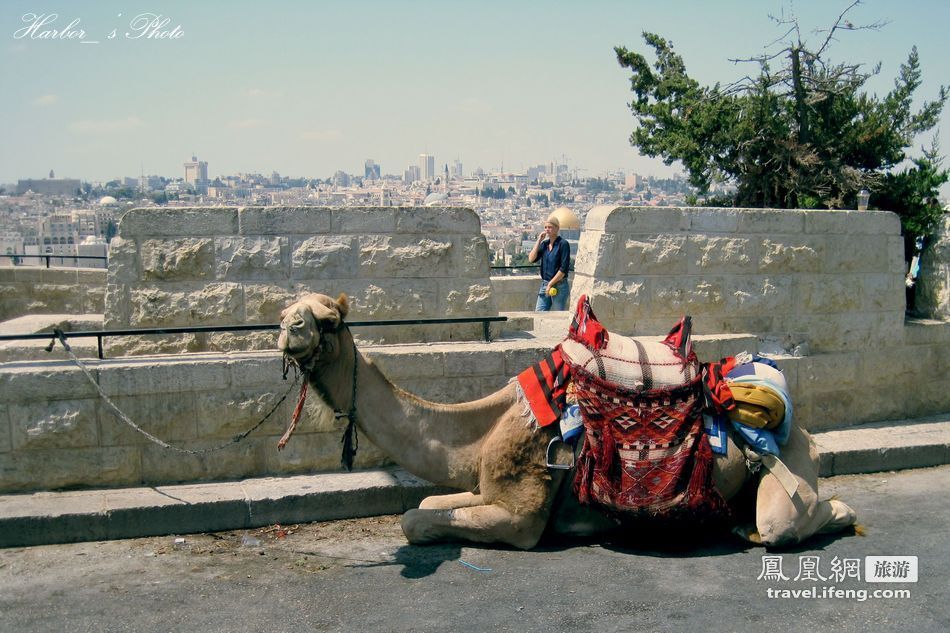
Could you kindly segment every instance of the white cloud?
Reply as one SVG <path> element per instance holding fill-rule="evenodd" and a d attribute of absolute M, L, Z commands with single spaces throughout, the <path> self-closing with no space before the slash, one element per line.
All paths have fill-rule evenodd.
<path fill-rule="evenodd" d="M 337 130 L 312 130 L 303 132 L 300 136 L 301 140 L 316 141 L 332 141 L 340 139 L 343 135 L 341 131 Z"/>
<path fill-rule="evenodd" d="M 59 96 L 54 94 L 48 94 L 35 98 L 31 103 L 38 106 L 49 106 L 54 104 L 59 101 Z"/>
<path fill-rule="evenodd" d="M 138 117 L 130 116 L 122 119 L 102 120 L 82 120 L 72 123 L 70 127 L 74 132 L 83 133 L 101 133 L 127 130 L 137 128 L 142 126 L 142 122 Z"/>
<path fill-rule="evenodd" d="M 268 121 L 256 118 L 248 118 L 246 119 L 230 121 L 229 126 L 233 128 L 246 129 L 250 129 L 266 127 L 270 125 Z"/>

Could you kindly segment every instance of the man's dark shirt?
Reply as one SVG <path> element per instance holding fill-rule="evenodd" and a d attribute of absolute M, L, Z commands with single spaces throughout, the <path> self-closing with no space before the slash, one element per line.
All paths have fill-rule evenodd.
<path fill-rule="evenodd" d="M 559 235 L 554 239 L 553 247 L 549 252 L 548 245 L 550 240 L 546 239 L 542 241 L 540 248 L 541 252 L 540 263 L 540 270 L 542 281 L 550 281 L 554 276 L 558 270 L 563 271 L 566 279 L 570 266 L 570 244 Z"/>

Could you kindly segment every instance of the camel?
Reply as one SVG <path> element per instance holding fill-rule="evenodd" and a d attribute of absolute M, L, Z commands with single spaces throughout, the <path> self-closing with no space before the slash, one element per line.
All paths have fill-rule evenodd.
<path fill-rule="evenodd" d="M 406 471 L 431 482 L 466 492 L 428 497 L 403 515 L 401 525 L 409 544 L 457 541 L 506 544 L 521 549 L 535 548 L 546 529 L 561 535 L 596 536 L 616 527 L 616 523 L 562 491 L 569 471 L 548 469 L 545 453 L 557 425 L 535 429 L 526 424 L 514 382 L 479 400 L 458 404 L 441 404 L 427 401 L 393 385 L 371 360 L 358 351 L 345 320 L 350 306 L 344 293 L 336 299 L 320 294 L 308 294 L 282 311 L 278 347 L 286 357 L 304 370 L 308 383 L 341 418 L 352 413 L 359 430 Z M 736 496 L 745 484 L 756 484 L 754 525 L 740 527 L 735 532 L 755 544 L 772 547 L 793 545 L 816 534 L 842 531 L 855 523 L 855 512 L 838 499 L 818 500 L 818 454 L 807 432 L 794 427 L 781 458 L 798 481 L 798 491 L 791 497 L 776 477 L 765 469 L 751 476 L 743 451 L 730 439 L 727 455 L 715 456 L 713 483 L 726 501 Z"/>

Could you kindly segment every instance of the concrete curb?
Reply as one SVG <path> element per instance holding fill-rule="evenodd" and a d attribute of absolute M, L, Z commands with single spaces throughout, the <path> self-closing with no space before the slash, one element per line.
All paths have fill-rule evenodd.
<path fill-rule="evenodd" d="M 397 469 L 258 479 L 230 482 L 103 490 L 52 492 L 0 496 L 0 548 L 251 528 L 264 526 L 400 513 L 417 506 L 425 496 L 452 492 Z M 820 474 L 827 476 L 935 466 L 950 463 L 950 414 L 929 418 L 876 424 L 813 434 L 820 458 Z"/>

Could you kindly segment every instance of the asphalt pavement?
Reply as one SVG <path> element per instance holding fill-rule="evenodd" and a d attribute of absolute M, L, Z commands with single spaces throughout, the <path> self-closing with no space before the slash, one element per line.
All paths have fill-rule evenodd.
<path fill-rule="evenodd" d="M 546 542 L 529 553 L 498 547 L 454 544 L 419 547 L 406 545 L 395 516 L 242 529 L 226 532 L 0 549 L 0 628 L 6 631 L 521 631 L 679 631 L 692 632 L 793 630 L 815 632 L 950 631 L 950 548 L 948 544 L 950 465 L 931 468 L 834 477 L 821 480 L 822 497 L 835 494 L 856 509 L 864 533 L 817 537 L 792 550 L 766 551 L 721 534 L 693 534 L 683 543 L 666 534 L 632 535 L 622 542 Z"/>

